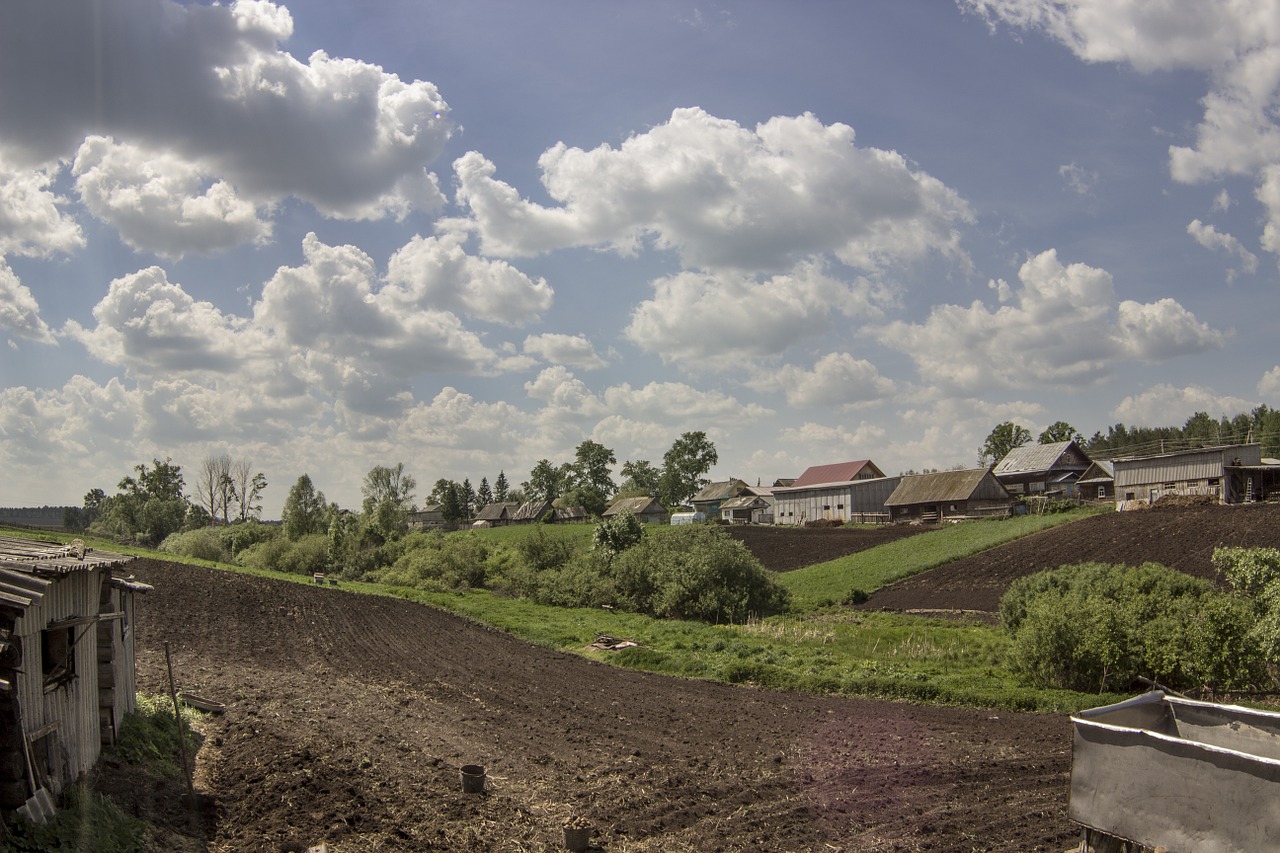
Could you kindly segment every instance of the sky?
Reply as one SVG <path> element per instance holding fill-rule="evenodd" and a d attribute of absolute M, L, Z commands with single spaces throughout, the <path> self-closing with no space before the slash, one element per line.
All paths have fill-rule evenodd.
<path fill-rule="evenodd" d="M 304 472 L 330 500 L 354 509 L 369 469 L 403 462 L 422 501 L 437 478 L 522 482 L 539 458 L 563 463 L 586 438 L 610 447 L 621 462 L 660 459 L 681 432 L 704 430 L 720 454 L 711 478 L 770 483 L 814 465 L 869 458 L 886 473 L 972 465 L 993 426 L 1009 419 L 1036 433 L 1063 419 L 1087 437 L 1112 425 L 1177 426 L 1198 410 L 1217 417 L 1280 404 L 1280 0 L 902 0 L 765 2 L 434 0 L 184 3 L 167 0 L 5 0 L 0 15 L 0 506 L 73 505 L 156 458 L 183 466 L 191 490 L 203 459 L 226 453 L 265 473 L 264 516 L 276 517 L 290 485 Z"/>

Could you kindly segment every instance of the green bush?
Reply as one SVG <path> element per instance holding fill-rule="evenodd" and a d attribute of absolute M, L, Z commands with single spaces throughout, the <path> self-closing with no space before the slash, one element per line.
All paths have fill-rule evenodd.
<path fill-rule="evenodd" d="M 517 543 L 517 547 L 525 562 L 536 571 L 563 567 L 578 553 L 578 547 L 575 541 L 567 536 L 546 533 L 545 527 L 539 526 L 534 534 L 523 538 Z"/>
<path fill-rule="evenodd" d="M 1253 635 L 1254 615 L 1245 599 L 1214 588 L 1209 582 L 1149 562 L 1137 568 L 1094 564 L 1068 566 L 1020 579 L 1013 584 L 999 605 L 1002 623 L 1011 633 L 1013 670 L 1033 686 L 1100 692 L 1128 690 L 1141 675 L 1177 690 L 1216 691 L 1249 689 L 1265 682 L 1266 670 L 1262 648 Z"/>
<path fill-rule="evenodd" d="M 751 615 L 780 610 L 787 601 L 787 593 L 742 543 L 732 539 L 722 529 L 707 525 L 683 525 L 652 530 L 636 545 L 618 555 L 612 564 L 620 606 L 624 609 L 664 618 L 693 619 L 718 623 L 742 623 Z"/>
<path fill-rule="evenodd" d="M 468 535 L 447 536 L 439 532 L 412 534 L 390 548 L 401 552 L 392 565 L 385 569 L 372 572 L 369 579 L 382 583 L 444 589 L 485 588 L 490 550 L 481 539 Z"/>
<path fill-rule="evenodd" d="M 221 562 L 230 562 L 232 555 L 216 528 L 208 527 L 178 533 L 170 534 L 158 548 L 162 552 L 199 559 Z"/>

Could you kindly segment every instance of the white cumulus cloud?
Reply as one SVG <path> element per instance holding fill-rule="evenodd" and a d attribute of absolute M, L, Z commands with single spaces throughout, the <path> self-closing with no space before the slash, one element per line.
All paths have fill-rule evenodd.
<path fill-rule="evenodd" d="M 1208 412 L 1212 417 L 1252 410 L 1254 403 L 1234 396 L 1218 394 L 1212 389 L 1201 386 L 1178 387 L 1163 382 L 1138 394 L 1126 396 L 1111 413 L 1121 422 L 1138 425 L 1165 425 L 1182 423 L 1197 412 Z"/>
<path fill-rule="evenodd" d="M 46 344 L 55 342 L 53 334 L 40 315 L 39 306 L 32 292 L 23 284 L 1 256 L 0 258 L 0 332 Z"/>
<path fill-rule="evenodd" d="M 315 52 L 302 62 L 282 48 L 294 31 L 287 8 L 264 0 L 238 0 L 230 5 L 184 5 L 168 0 L 71 0 L 63 3 L 17 0 L 0 5 L 0 113 L 6 117 L 0 139 L 19 166 L 69 159 L 89 137 L 107 137 L 128 148 L 81 167 L 87 198 L 106 220 L 124 222 L 126 239 L 139 244 L 154 236 L 153 249 L 172 254 L 189 245 L 224 243 L 233 224 L 244 239 L 260 239 L 265 226 L 251 214 L 287 197 L 302 199 L 327 216 L 349 219 L 402 217 L 414 210 L 438 211 L 444 200 L 428 168 L 453 131 L 445 101 L 431 82 L 406 81 L 370 63 Z M 171 230 L 156 230 L 160 213 L 177 207 L 190 230 L 211 229 L 213 235 L 176 237 Z M 148 206 L 130 222 L 123 201 L 132 192 Z M 29 37 L 39 32 L 58 33 L 57 39 Z"/>
<path fill-rule="evenodd" d="M 865 359 L 858 359 L 847 352 L 827 353 L 818 359 L 812 370 L 789 364 L 770 370 L 763 370 L 748 384 L 760 390 L 780 390 L 784 392 L 788 403 L 793 406 L 814 406 L 849 407 L 886 400 L 894 395 L 896 387 L 892 380 L 882 375 L 875 365 Z"/>
<path fill-rule="evenodd" d="M 454 162 L 460 184 L 458 199 L 466 208 L 488 254 L 529 255 L 570 246 L 607 246 L 626 254 L 645 244 L 676 252 L 686 268 L 781 270 L 815 254 L 830 254 L 854 268 L 876 269 L 889 262 L 915 259 L 931 251 L 960 257 L 958 227 L 972 218 L 966 203 L 941 182 L 916 169 L 896 152 L 855 146 L 853 129 L 843 124 L 823 125 L 815 116 L 775 117 L 751 130 L 696 108 L 676 109 L 668 121 L 615 147 L 603 145 L 589 151 L 557 144 L 539 158 L 545 187 L 560 207 L 546 207 L 521 199 L 514 188 L 495 179 L 496 166 L 474 151 Z"/>
<path fill-rule="evenodd" d="M 9 255 L 43 256 L 56 252 L 70 253 L 84 244 L 83 233 L 73 217 L 61 210 L 68 201 L 49 190 L 59 168 L 52 166 L 25 168 L 12 163 L 0 148 L 0 256 Z"/>
<path fill-rule="evenodd" d="M 1230 234 L 1218 231 L 1212 224 L 1204 224 L 1198 218 L 1187 225 L 1187 232 L 1200 245 L 1211 250 L 1223 251 L 1237 258 L 1243 271 L 1250 274 L 1256 273 L 1258 260 L 1256 255 L 1251 252 L 1236 238 Z M 1234 279 L 1236 269 L 1228 271 L 1228 281 Z"/>
<path fill-rule="evenodd" d="M 992 311 L 977 300 L 968 306 L 936 305 L 923 323 L 894 322 L 868 331 L 881 343 L 911 356 L 923 380 L 969 392 L 993 388 L 1070 387 L 1091 383 L 1108 375 L 1119 358 L 1160 360 L 1220 347 L 1226 336 L 1202 323 L 1172 298 L 1146 305 L 1127 300 L 1117 304 L 1111 274 L 1080 263 L 1063 266 L 1054 250 L 1048 250 L 1027 260 L 1019 270 L 1020 289 L 1001 281 L 994 286 L 1007 303 Z"/>
<path fill-rule="evenodd" d="M 583 335 L 570 335 L 558 333 L 543 333 L 526 337 L 523 346 L 524 352 L 552 363 L 585 370 L 591 370 L 605 367 L 606 361 L 597 354 L 590 340 Z"/>

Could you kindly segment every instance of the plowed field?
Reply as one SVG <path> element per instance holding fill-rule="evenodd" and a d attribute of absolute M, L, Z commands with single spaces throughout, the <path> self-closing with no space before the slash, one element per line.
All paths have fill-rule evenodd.
<path fill-rule="evenodd" d="M 167 691 L 164 644 L 168 642 L 179 687 L 226 702 L 226 714 L 209 720 L 195 775 L 202 802 L 197 821 L 188 821 L 178 785 L 130 785 L 108 767 L 104 783 L 173 832 L 171 847 L 207 851 L 301 851 L 324 842 L 330 851 L 548 851 L 561 849 L 561 823 L 574 816 L 594 824 L 593 849 L 612 851 L 1062 851 L 1077 839 L 1065 812 L 1071 741 L 1067 717 L 920 706 L 783 693 L 637 673 L 538 648 L 443 612 L 397 600 L 356 596 L 339 588 L 295 584 L 145 560 L 135 570 L 155 590 L 142 597 L 137 621 L 140 687 L 147 692 Z M 876 594 L 870 607 L 992 609 L 1010 579 L 1035 569 L 1088 559 L 1122 562 L 1157 560 L 1197 574 L 1211 573 L 1207 558 L 1217 544 L 1280 545 L 1280 507 L 1162 510 L 1101 516 L 1037 535 L 919 576 Z M 790 547 L 773 533 L 760 554 L 782 569 L 797 559 L 820 561 L 867 547 L 873 536 L 813 537 L 801 529 Z M 484 794 L 463 794 L 457 768 L 470 762 L 487 766 L 488 784 Z"/>
<path fill-rule="evenodd" d="M 783 693 L 637 673 L 534 647 L 440 611 L 396 600 L 356 596 L 337 588 L 294 584 L 159 562 L 142 562 L 136 574 L 156 588 L 143 597 L 137 621 L 140 687 L 147 692 L 167 691 L 163 643 L 169 642 L 178 687 L 226 702 L 226 713 L 209 721 L 196 775 L 205 822 L 188 825 L 178 809 L 181 786 L 117 788 L 136 808 L 189 837 L 192 851 L 300 851 L 324 841 L 330 851 L 548 851 L 561 849 L 561 825 L 573 815 L 594 824 L 593 849 L 612 851 L 1064 850 L 1076 835 L 1065 812 L 1070 744 L 1066 717 L 929 707 Z M 484 794 L 463 794 L 459 782 L 460 764 L 485 764 L 489 782 Z"/>
<path fill-rule="evenodd" d="M 1133 565 L 1151 561 L 1200 577 L 1216 579 L 1210 558 L 1216 547 L 1280 547 L 1280 503 L 1230 506 L 1156 507 L 1140 511 L 1106 513 L 1039 533 L 907 579 L 874 593 L 864 608 L 897 610 L 928 609 L 997 610 L 1000 597 L 1015 578 L 1065 564 L 1087 562 Z"/>

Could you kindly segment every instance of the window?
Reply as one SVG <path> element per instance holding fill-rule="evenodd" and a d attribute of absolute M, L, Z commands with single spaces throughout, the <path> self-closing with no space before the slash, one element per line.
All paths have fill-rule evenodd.
<path fill-rule="evenodd" d="M 842 502 L 841 504 L 837 504 L 837 510 L 842 510 L 844 509 L 844 505 Z"/>
<path fill-rule="evenodd" d="M 829 511 L 830 507 L 830 505 L 823 505 L 823 510 L 825 511 Z"/>
<path fill-rule="evenodd" d="M 1099 485 L 1097 488 L 1097 499 L 1104 499 L 1107 497 L 1105 485 Z"/>
<path fill-rule="evenodd" d="M 63 686 L 75 677 L 74 628 L 50 628 L 41 632 L 41 660 L 42 674 L 46 688 Z"/>

